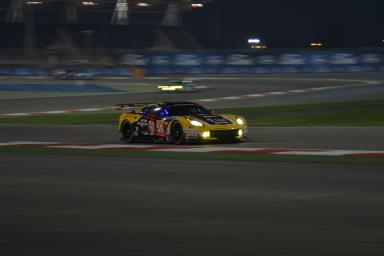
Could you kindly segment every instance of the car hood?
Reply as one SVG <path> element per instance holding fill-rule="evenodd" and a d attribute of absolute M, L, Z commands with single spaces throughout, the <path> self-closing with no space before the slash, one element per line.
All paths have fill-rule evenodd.
<path fill-rule="evenodd" d="M 190 116 L 194 119 L 200 120 L 207 123 L 211 125 L 219 125 L 232 124 L 232 122 L 229 118 L 219 115 L 196 115 L 194 116 Z"/>

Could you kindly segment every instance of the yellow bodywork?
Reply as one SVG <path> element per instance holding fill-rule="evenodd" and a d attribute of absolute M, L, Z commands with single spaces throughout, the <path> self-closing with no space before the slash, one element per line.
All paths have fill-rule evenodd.
<path fill-rule="evenodd" d="M 243 117 L 230 114 L 225 114 L 220 116 L 226 117 L 232 121 L 232 124 L 208 124 L 192 117 L 191 118 L 185 117 L 178 117 L 177 119 L 182 125 L 185 134 L 187 138 L 189 134 L 194 134 L 192 135 L 198 134 L 200 138 L 205 141 L 215 141 L 219 139 L 211 134 L 215 131 L 241 130 L 242 134 L 237 136 L 236 139 L 244 139 L 247 135 L 248 131 L 247 127 L 247 123 Z M 194 126 L 191 122 L 192 120 L 196 120 L 204 124 L 200 127 L 198 126 Z M 236 119 L 240 117 L 243 121 L 242 125 L 237 124 Z"/>
<path fill-rule="evenodd" d="M 247 124 L 246 120 L 242 116 L 230 114 L 223 114 L 219 115 L 227 119 L 231 120 L 232 124 L 209 124 L 205 122 L 194 117 L 184 116 L 180 116 L 163 118 L 156 120 L 156 124 L 161 126 L 167 123 L 166 127 L 165 136 L 168 136 L 173 123 L 177 121 L 182 125 L 184 134 L 185 136 L 185 140 L 196 140 L 196 139 L 204 141 L 217 141 L 219 138 L 214 135 L 221 132 L 236 131 L 236 140 L 242 140 L 246 138 L 248 133 Z M 122 126 L 125 121 L 127 121 L 132 124 L 137 122 L 144 116 L 140 113 L 141 109 L 134 109 L 134 112 L 121 113 L 119 120 L 119 131 L 121 131 Z M 202 126 L 195 126 L 193 121 L 197 121 L 197 122 L 202 124 Z M 239 124 L 239 120 L 240 119 L 242 124 Z"/>

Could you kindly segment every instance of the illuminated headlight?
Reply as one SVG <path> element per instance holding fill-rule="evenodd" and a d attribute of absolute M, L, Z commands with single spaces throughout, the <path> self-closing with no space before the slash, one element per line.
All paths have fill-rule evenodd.
<path fill-rule="evenodd" d="M 210 131 L 206 131 L 202 133 L 202 137 L 205 138 L 209 138 L 210 136 Z"/>
<path fill-rule="evenodd" d="M 238 135 L 239 137 L 243 137 L 243 133 L 244 134 L 242 129 L 239 129 L 238 131 Z"/>
<path fill-rule="evenodd" d="M 192 120 L 190 121 L 192 125 L 198 127 L 202 127 L 203 125 L 204 124 L 200 122 L 195 120 Z"/>
<path fill-rule="evenodd" d="M 244 122 L 241 118 L 237 118 L 236 120 L 237 124 L 242 125 L 244 124 Z"/>

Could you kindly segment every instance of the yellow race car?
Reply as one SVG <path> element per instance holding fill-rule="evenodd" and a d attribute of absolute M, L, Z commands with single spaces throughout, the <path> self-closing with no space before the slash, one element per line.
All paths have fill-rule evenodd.
<path fill-rule="evenodd" d="M 202 142 L 238 142 L 246 139 L 248 130 L 246 120 L 241 116 L 232 114 L 218 115 L 198 104 L 190 102 L 167 102 L 163 103 L 117 104 L 117 109 L 125 109 L 126 111 L 120 115 L 118 128 L 121 135 L 121 140 L 128 143 L 140 141 L 166 142 L 176 144 L 181 144 L 185 142 L 199 141 Z"/>

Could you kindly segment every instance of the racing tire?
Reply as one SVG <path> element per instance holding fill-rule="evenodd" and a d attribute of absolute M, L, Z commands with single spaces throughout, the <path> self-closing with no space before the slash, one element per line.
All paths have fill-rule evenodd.
<path fill-rule="evenodd" d="M 127 143 L 132 143 L 134 138 L 134 131 L 133 127 L 131 123 L 127 121 L 125 121 L 122 126 L 121 131 L 121 141 L 123 141 Z"/>
<path fill-rule="evenodd" d="M 170 142 L 174 144 L 179 145 L 183 143 L 185 138 L 185 136 L 182 125 L 178 122 L 175 122 L 172 126 L 170 132 Z"/>

